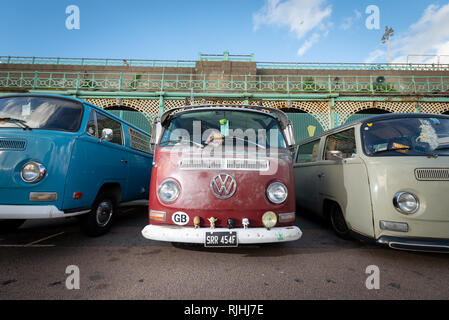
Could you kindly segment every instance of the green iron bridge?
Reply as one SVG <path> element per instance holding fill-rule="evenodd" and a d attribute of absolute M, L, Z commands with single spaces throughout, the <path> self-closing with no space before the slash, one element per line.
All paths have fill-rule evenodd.
<path fill-rule="evenodd" d="M 79 97 L 111 111 L 149 131 L 151 119 L 171 108 L 193 103 L 256 104 L 283 109 L 295 124 L 295 135 L 298 140 L 345 123 L 350 120 L 375 113 L 402 112 L 449 113 L 449 64 L 384 64 L 256 62 L 253 55 L 231 55 L 226 52 L 221 55 L 199 54 L 198 61 L 180 60 L 173 61 L 167 60 L 108 59 L 0 56 L 0 94 L 19 92 L 53 93 Z"/>

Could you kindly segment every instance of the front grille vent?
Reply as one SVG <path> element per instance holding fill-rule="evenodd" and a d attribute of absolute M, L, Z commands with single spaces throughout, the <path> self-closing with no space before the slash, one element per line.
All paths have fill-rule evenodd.
<path fill-rule="evenodd" d="M 26 145 L 26 141 L 24 140 L 20 140 L 4 139 L 0 139 L 0 150 L 24 150 Z"/>
<path fill-rule="evenodd" d="M 421 168 L 415 170 L 415 176 L 417 180 L 424 181 L 449 181 L 449 168 Z"/>
<path fill-rule="evenodd" d="M 199 158 L 201 159 L 182 159 L 179 164 L 179 169 L 190 170 L 194 169 L 207 170 L 220 170 L 224 169 L 231 170 L 238 170 L 261 171 L 267 171 L 269 168 L 269 161 L 266 159 L 205 159 Z"/>

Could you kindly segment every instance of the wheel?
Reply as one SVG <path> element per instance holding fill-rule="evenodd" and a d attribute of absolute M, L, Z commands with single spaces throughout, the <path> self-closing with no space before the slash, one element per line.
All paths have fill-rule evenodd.
<path fill-rule="evenodd" d="M 112 225 L 118 210 L 118 206 L 116 197 L 113 193 L 103 192 L 98 195 L 94 203 L 90 212 L 81 218 L 81 224 L 83 232 L 89 236 L 95 237 L 100 236 L 108 232 Z"/>
<path fill-rule="evenodd" d="M 26 220 L 24 219 L 14 219 L 10 220 L 0 220 L 0 231 L 1 233 L 14 231 L 18 229 Z"/>
<path fill-rule="evenodd" d="M 350 233 L 350 229 L 348 228 L 340 207 L 336 204 L 333 204 L 330 208 L 330 221 L 333 229 L 337 236 L 343 239 L 347 240 L 351 239 Z"/>

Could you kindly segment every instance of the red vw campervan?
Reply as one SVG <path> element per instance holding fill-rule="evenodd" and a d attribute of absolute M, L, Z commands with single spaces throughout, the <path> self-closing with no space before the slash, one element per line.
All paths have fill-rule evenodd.
<path fill-rule="evenodd" d="M 291 154 L 289 148 L 294 142 L 292 126 L 286 115 L 279 110 L 260 106 L 244 105 L 193 105 L 171 109 L 154 122 L 152 142 L 156 145 L 149 198 L 149 224 L 141 231 L 144 237 L 154 240 L 187 243 L 199 243 L 209 247 L 220 247 L 237 246 L 241 244 L 282 242 L 297 240 L 303 234 L 295 224 L 296 211 L 295 192 Z"/>

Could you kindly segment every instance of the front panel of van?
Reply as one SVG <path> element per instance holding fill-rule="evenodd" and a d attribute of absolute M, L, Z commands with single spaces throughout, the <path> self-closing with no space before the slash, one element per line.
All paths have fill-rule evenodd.
<path fill-rule="evenodd" d="M 76 133 L 71 133 L 54 131 L 38 130 L 25 130 L 19 129 L 0 129 L 0 140 L 2 143 L 0 149 L 0 197 L 2 205 L 53 205 L 60 209 L 63 203 L 66 177 L 72 152 L 76 138 Z M 30 161 L 34 161 L 44 165 L 46 169 L 46 175 L 41 181 L 34 183 L 28 183 L 23 180 L 21 176 L 21 171 L 24 165 Z M 57 201 L 30 201 L 30 192 L 57 192 Z"/>
<path fill-rule="evenodd" d="M 448 157 L 441 157 L 436 159 L 423 157 L 405 157 L 397 158 L 386 157 L 368 159 L 368 171 L 370 176 L 376 238 L 386 235 L 400 237 L 410 237 L 449 238 L 449 181 L 432 180 L 417 180 L 416 169 L 421 168 L 437 168 L 448 169 Z M 399 212 L 393 205 L 393 197 L 400 191 L 411 192 L 419 198 L 419 208 L 416 213 L 408 215 Z M 408 232 L 398 232 L 380 229 L 380 221 L 388 221 L 408 223 Z"/>
<path fill-rule="evenodd" d="M 60 214 L 64 206 L 64 196 L 67 176 L 72 154 L 84 114 L 84 106 L 79 101 L 59 96 L 20 94 L 0 97 L 0 216 L 7 219 L 46 218 L 51 217 L 55 214 Z"/>

